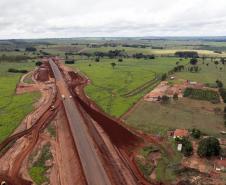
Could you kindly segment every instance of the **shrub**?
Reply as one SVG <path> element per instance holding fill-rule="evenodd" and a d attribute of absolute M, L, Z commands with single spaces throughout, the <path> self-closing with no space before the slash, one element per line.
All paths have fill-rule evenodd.
<path fill-rule="evenodd" d="M 66 59 L 65 64 L 74 64 L 76 62 L 73 60 L 67 60 Z"/>
<path fill-rule="evenodd" d="M 43 63 L 39 61 L 34 64 L 37 66 L 41 66 L 42 64 Z"/>
<path fill-rule="evenodd" d="M 217 87 L 219 88 L 223 88 L 223 84 L 222 81 L 218 80 L 216 80 Z"/>
<path fill-rule="evenodd" d="M 162 81 L 166 80 L 167 76 L 167 75 L 168 74 L 164 73 L 161 78 Z"/>
<path fill-rule="evenodd" d="M 220 87 L 219 92 L 224 102 L 225 104 L 226 102 L 226 89 L 222 88 L 221 89 Z"/>
<path fill-rule="evenodd" d="M 12 68 L 11 68 L 7 70 L 9 71 L 7 72 L 14 73 L 27 73 L 29 71 L 25 70 L 20 70 Z"/>
<path fill-rule="evenodd" d="M 26 51 L 30 52 L 34 52 L 38 50 L 37 49 L 33 47 L 28 47 L 27 46 Z"/>
<path fill-rule="evenodd" d="M 176 92 L 173 96 L 174 101 L 175 100 L 178 100 L 178 94 Z"/>
<path fill-rule="evenodd" d="M 192 133 L 191 134 L 193 138 L 198 139 L 199 139 L 201 135 L 201 131 L 197 129 L 192 129 Z"/>
<path fill-rule="evenodd" d="M 162 103 L 164 103 L 164 104 L 169 102 L 170 98 L 166 95 L 163 95 L 161 99 Z"/>

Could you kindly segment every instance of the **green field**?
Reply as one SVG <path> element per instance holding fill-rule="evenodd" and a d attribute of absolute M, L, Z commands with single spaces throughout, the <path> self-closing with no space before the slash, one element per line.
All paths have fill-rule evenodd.
<path fill-rule="evenodd" d="M 224 84 L 226 87 L 226 65 L 222 65 L 222 64 L 215 65 L 214 62 L 209 61 L 211 60 L 205 60 L 204 65 L 201 60 L 201 58 L 198 64 L 198 65 L 201 69 L 202 70 L 197 73 L 194 72 L 192 73 L 188 71 L 179 72 L 175 74 L 175 77 L 184 79 L 188 80 L 195 81 L 203 83 L 208 83 L 212 84 L 216 82 L 216 80 L 221 80 Z M 207 63 L 208 65 L 208 66 L 206 65 Z M 222 68 L 222 70 L 219 69 Z"/>
<path fill-rule="evenodd" d="M 32 93 L 20 95 L 16 95 L 15 93 L 15 89 L 18 82 L 21 76 L 21 74 L 15 74 L 9 73 L 7 72 L 8 68 L 25 69 L 29 70 L 33 68 L 34 64 L 30 62 L 22 63 L 14 63 L 2 62 L 1 64 L 0 62 L 1 67 L 0 68 L 0 141 L 1 141 L 12 133 L 26 115 L 33 110 L 33 108 L 32 104 L 39 98 L 39 93 Z"/>
<path fill-rule="evenodd" d="M 126 112 L 134 103 L 146 93 L 150 91 L 153 87 L 152 85 L 145 90 L 133 96 L 127 98 L 122 96 L 124 94 L 155 78 L 155 76 L 167 72 L 173 68 L 178 60 L 177 58 L 157 58 L 153 60 L 135 59 L 126 59 L 122 62 L 117 62 L 117 59 L 103 59 L 99 62 L 95 62 L 94 60 L 85 60 L 77 61 L 76 64 L 72 65 L 71 66 L 82 71 L 82 72 L 88 76 L 91 81 L 91 85 L 88 85 L 85 89 L 87 95 L 91 97 L 103 110 L 110 114 L 114 116 L 119 116 Z M 111 65 L 112 61 L 116 63 L 116 67 L 113 69 Z M 180 63 L 187 63 L 187 60 L 184 60 Z"/>
<path fill-rule="evenodd" d="M 39 152 L 37 157 L 36 155 L 36 160 L 35 162 L 31 161 L 33 163 L 29 170 L 29 174 L 34 181 L 37 185 L 40 185 L 44 183 L 48 183 L 49 182 L 49 178 L 46 176 L 47 170 L 51 167 L 47 167 L 45 163 L 49 160 L 52 160 L 53 157 L 51 152 L 50 145 L 49 143 L 43 146 L 40 153 Z M 35 159 L 30 159 L 33 160 Z"/>
<path fill-rule="evenodd" d="M 152 133 L 157 134 L 164 136 L 168 130 L 179 128 L 187 128 L 185 129 L 195 128 L 199 129 L 204 133 L 212 135 L 219 136 L 221 130 L 225 130 L 223 116 L 208 110 L 213 110 L 217 108 L 223 110 L 224 104 L 213 104 L 209 102 L 205 101 L 200 101 L 184 98 L 179 100 L 176 102 L 172 102 L 168 104 L 163 104 L 151 102 L 142 101 L 136 109 L 132 111 L 129 115 L 124 117 L 128 125 L 133 127 L 144 131 L 148 133 Z"/>

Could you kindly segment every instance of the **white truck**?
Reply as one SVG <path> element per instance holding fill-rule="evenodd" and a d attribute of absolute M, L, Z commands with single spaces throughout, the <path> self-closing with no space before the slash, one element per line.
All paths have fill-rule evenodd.
<path fill-rule="evenodd" d="M 61 97 L 64 101 L 65 99 L 65 95 L 62 94 Z"/>

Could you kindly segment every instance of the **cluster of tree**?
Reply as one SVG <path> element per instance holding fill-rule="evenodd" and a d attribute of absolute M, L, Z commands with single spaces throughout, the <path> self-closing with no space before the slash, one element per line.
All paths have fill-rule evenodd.
<path fill-rule="evenodd" d="M 185 154 L 183 155 L 187 157 L 192 155 L 193 153 L 193 147 L 191 141 L 190 142 L 188 138 L 182 138 L 181 140 L 180 138 L 180 143 L 181 143 L 183 147 L 182 148 L 182 153 Z"/>
<path fill-rule="evenodd" d="M 179 72 L 184 70 L 184 65 L 179 65 L 175 67 L 174 68 L 174 72 Z"/>
<path fill-rule="evenodd" d="M 211 137 L 207 137 L 209 138 L 205 138 L 200 141 L 199 144 L 197 152 L 200 157 L 205 157 L 218 156 L 220 154 L 220 150 L 221 150 L 220 144 L 217 138 Z"/>
<path fill-rule="evenodd" d="M 70 55 L 77 55 L 75 53 L 71 52 L 65 52 L 65 56 Z"/>
<path fill-rule="evenodd" d="M 197 52 L 193 51 L 177 51 L 175 54 L 175 56 L 182 58 L 198 58 L 199 56 Z"/>
<path fill-rule="evenodd" d="M 122 44 L 122 47 L 126 47 L 137 48 L 146 48 L 150 46 L 139 44 Z"/>
<path fill-rule="evenodd" d="M 11 68 L 7 70 L 9 71 L 7 72 L 16 73 L 27 73 L 29 71 L 25 70 L 22 70 Z"/>
<path fill-rule="evenodd" d="M 34 47 L 26 47 L 25 51 L 30 52 L 36 52 L 38 50 Z"/>
<path fill-rule="evenodd" d="M 197 66 L 190 66 L 192 67 L 188 67 L 188 71 L 193 72 L 198 72 L 202 69 Z"/>
<path fill-rule="evenodd" d="M 153 55 L 146 55 L 142 53 L 135 53 L 137 54 L 133 54 L 132 56 L 133 58 L 142 59 L 140 58 L 149 59 L 155 59 L 155 56 Z"/>
<path fill-rule="evenodd" d="M 223 65 L 226 63 L 226 59 L 225 58 L 221 58 L 220 60 Z"/>
<path fill-rule="evenodd" d="M 163 47 L 157 46 L 152 46 L 152 49 L 165 49 Z"/>
<path fill-rule="evenodd" d="M 14 56 L 12 55 L 8 55 L 2 54 L 4 55 L 0 56 L 0 62 L 5 61 L 9 62 L 13 62 L 17 61 L 18 62 L 25 61 L 32 58 L 29 57 L 24 55 L 18 55 Z"/>
<path fill-rule="evenodd" d="M 128 57 L 127 53 L 123 50 L 119 50 L 115 49 L 117 50 L 111 50 L 107 52 L 99 52 L 99 51 L 94 53 L 95 56 L 98 57 L 104 57 L 115 58 L 120 57 L 120 58 L 124 57 Z"/>
<path fill-rule="evenodd" d="M 74 64 L 76 62 L 73 60 L 65 60 L 65 64 Z"/>

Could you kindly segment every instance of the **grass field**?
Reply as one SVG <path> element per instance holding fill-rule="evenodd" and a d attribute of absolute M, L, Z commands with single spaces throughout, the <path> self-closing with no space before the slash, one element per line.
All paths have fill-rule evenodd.
<path fill-rule="evenodd" d="M 49 181 L 48 176 L 47 178 L 46 173 L 49 168 L 48 166 L 47 168 L 45 162 L 52 159 L 52 154 L 50 148 L 50 144 L 45 144 L 42 149 L 40 154 L 32 166 L 29 170 L 29 174 L 34 181 L 37 185 L 42 185 L 44 183 L 48 183 Z"/>
<path fill-rule="evenodd" d="M 16 85 L 18 82 L 21 76 L 20 74 L 15 74 L 9 73 L 7 72 L 8 68 L 25 69 L 29 70 L 33 68 L 35 64 L 31 63 L 10 63 L 2 62 L 4 63 L 0 63 L 1 67 L 0 68 L 0 121 L 0 141 L 1 141 L 13 132 L 18 125 L 27 114 L 33 110 L 33 106 L 32 105 L 39 97 L 39 93 L 32 93 L 20 95 L 15 95 L 15 91 Z"/>
<path fill-rule="evenodd" d="M 198 128 L 204 133 L 216 136 L 219 136 L 221 130 L 225 130 L 223 116 L 210 111 L 217 107 L 223 109 L 224 105 L 220 104 L 213 104 L 209 102 L 205 101 L 200 101 L 184 98 L 179 100 L 176 102 L 172 102 L 165 105 L 157 103 L 149 102 L 142 101 L 138 107 L 129 115 L 124 118 L 126 120 L 127 124 L 133 127 L 144 131 L 148 133 L 153 133 L 161 135 L 165 135 L 167 131 L 171 129 L 182 128 L 187 128 L 185 129 L 194 128 Z"/>
<path fill-rule="evenodd" d="M 115 59 L 103 59 L 99 62 L 97 62 L 86 60 L 76 62 L 76 64 L 70 66 L 79 69 L 89 77 L 92 82 L 91 85 L 87 86 L 85 90 L 88 96 L 89 96 L 105 111 L 110 114 L 115 116 L 119 116 L 126 112 L 137 100 L 154 87 L 150 87 L 144 91 L 139 93 L 134 96 L 126 98 L 122 96 L 124 94 L 138 87 L 148 81 L 154 79 L 156 75 L 160 75 L 163 73 L 167 72 L 173 68 L 178 60 L 177 58 L 157 58 L 154 60 L 144 60 L 126 59 L 125 58 L 123 62 L 119 62 Z M 114 62 L 118 65 L 113 69 L 111 65 L 112 62 Z M 182 63 L 187 63 L 187 60 L 183 60 Z M 91 66 L 88 65 L 91 64 Z"/>

